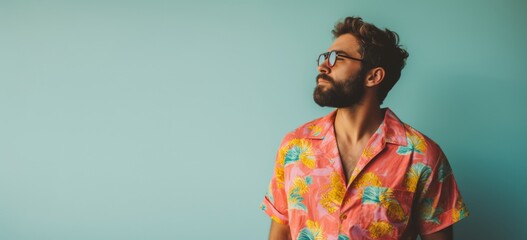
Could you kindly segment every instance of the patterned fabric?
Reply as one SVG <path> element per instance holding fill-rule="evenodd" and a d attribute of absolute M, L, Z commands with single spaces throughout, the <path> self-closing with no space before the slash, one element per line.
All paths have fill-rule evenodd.
<path fill-rule="evenodd" d="M 326 116 L 307 123 L 286 135 L 281 144 L 276 158 L 274 171 L 268 190 L 261 205 L 262 209 L 276 222 L 289 225 L 293 239 L 339 240 L 348 239 L 415 239 L 418 234 L 426 235 L 440 230 L 466 217 L 469 213 L 460 194 L 449 164 L 440 147 L 433 141 L 409 126 L 401 122 L 390 109 L 385 109 L 385 116 L 383 122 L 369 140 L 349 180 L 345 182 L 345 177 L 335 138 L 333 124 L 336 110 Z"/>

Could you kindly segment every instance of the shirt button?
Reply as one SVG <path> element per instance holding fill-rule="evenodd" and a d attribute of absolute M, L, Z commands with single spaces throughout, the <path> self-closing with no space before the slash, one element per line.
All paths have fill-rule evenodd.
<path fill-rule="evenodd" d="M 343 214 L 341 214 L 340 218 L 341 220 L 345 220 L 347 217 L 347 215 Z"/>

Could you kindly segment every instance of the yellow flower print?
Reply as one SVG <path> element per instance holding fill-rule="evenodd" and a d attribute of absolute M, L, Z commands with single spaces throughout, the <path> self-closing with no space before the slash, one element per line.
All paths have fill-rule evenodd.
<path fill-rule="evenodd" d="M 309 168 L 313 169 L 315 166 L 315 159 L 311 146 L 310 142 L 304 139 L 293 139 L 286 144 L 282 146 L 279 150 L 277 162 L 277 167 L 275 167 L 275 171 L 277 186 L 279 189 L 284 187 L 284 167 L 288 164 L 293 163 L 300 160 L 303 164 Z"/>
<path fill-rule="evenodd" d="M 405 155 L 410 154 L 413 152 L 415 152 L 423 155 L 427 148 L 427 146 L 424 138 L 414 133 L 408 133 L 407 140 L 407 146 L 399 146 L 397 153 L 400 155 Z"/>
<path fill-rule="evenodd" d="M 312 136 L 316 136 L 320 135 L 321 131 L 322 131 L 322 127 L 318 125 L 312 125 L 307 128 L 310 129 L 312 134 L 314 135 Z"/>
<path fill-rule="evenodd" d="M 297 240 L 327 240 L 325 239 L 323 230 L 317 221 L 307 220 L 306 223 L 306 227 L 301 230 L 298 236 Z"/>
<path fill-rule="evenodd" d="M 321 227 L 320 227 L 318 222 L 310 220 L 309 219 L 306 223 L 308 229 L 315 235 L 318 235 L 323 232 L 322 231 Z"/>
<path fill-rule="evenodd" d="M 287 145 L 283 147 L 284 151 L 280 153 L 284 160 L 284 166 L 295 162 L 300 160 L 304 165 L 311 169 L 315 168 L 315 158 L 312 149 L 311 144 L 308 140 L 304 139 L 292 139 Z"/>
<path fill-rule="evenodd" d="M 415 192 L 417 188 L 422 188 L 428 179 L 432 171 L 430 167 L 422 163 L 414 163 L 406 174 L 405 183 L 407 190 L 411 192 Z"/>
<path fill-rule="evenodd" d="M 305 178 L 298 177 L 293 181 L 293 185 L 290 190 L 288 195 L 288 205 L 289 203 L 291 209 L 292 208 L 307 211 L 307 208 L 303 201 L 304 199 L 303 194 L 304 194 L 309 191 L 308 190 L 308 185 L 312 183 L 312 178 L 313 177 L 309 176 Z"/>
<path fill-rule="evenodd" d="M 275 167 L 276 183 L 278 188 L 280 189 L 284 188 L 284 168 L 282 167 L 277 167 L 276 169 Z"/>
<path fill-rule="evenodd" d="M 385 221 L 378 221 L 371 223 L 368 227 L 368 231 L 371 238 L 376 239 L 392 235 L 394 228 L 389 222 Z"/>
<path fill-rule="evenodd" d="M 393 191 L 391 189 L 383 187 L 371 186 L 364 188 L 362 199 L 362 204 L 379 204 L 385 208 L 387 216 L 390 221 L 397 222 L 401 222 L 407 219 L 406 215 L 402 207 L 398 201 L 393 195 Z"/>
<path fill-rule="evenodd" d="M 284 173 L 285 157 L 287 153 L 289 144 L 287 144 L 279 149 L 279 151 L 277 159 L 277 165 L 275 168 L 275 173 L 277 186 L 279 189 L 283 189 L 284 187 Z"/>
<path fill-rule="evenodd" d="M 469 215 L 469 213 L 463 200 L 460 199 L 456 201 L 455 209 L 451 212 L 453 212 L 453 221 L 455 222 L 460 220 Z"/>
<path fill-rule="evenodd" d="M 381 204 L 385 209 L 386 207 L 387 215 L 388 219 L 394 222 L 401 222 L 405 220 L 406 220 L 406 215 L 402 207 L 398 201 L 394 199 L 390 199 L 382 200 L 381 198 Z"/>
<path fill-rule="evenodd" d="M 303 194 L 307 192 L 308 190 L 308 184 L 305 179 L 301 178 L 297 178 L 294 180 L 293 187 L 295 189 L 297 189 L 298 193 Z"/>
<path fill-rule="evenodd" d="M 360 177 L 353 182 L 353 187 L 357 188 L 361 188 L 369 186 L 380 186 L 382 185 L 380 180 L 378 177 L 378 176 L 371 172 L 369 172 L 362 174 Z"/>
<path fill-rule="evenodd" d="M 323 194 L 320 203 L 329 213 L 333 213 L 339 209 L 343 201 L 346 189 L 338 174 L 334 171 L 330 176 L 330 183 L 324 187 L 329 190 Z"/>
<path fill-rule="evenodd" d="M 372 147 L 368 147 L 366 148 L 365 148 L 362 154 L 365 158 L 369 159 L 373 158 L 374 154 L 374 151 Z"/>
<path fill-rule="evenodd" d="M 424 138 L 421 137 L 417 135 L 413 134 L 409 136 L 408 137 L 408 138 L 413 146 L 414 146 L 414 149 L 421 153 L 423 153 L 425 152 L 427 148 Z"/>

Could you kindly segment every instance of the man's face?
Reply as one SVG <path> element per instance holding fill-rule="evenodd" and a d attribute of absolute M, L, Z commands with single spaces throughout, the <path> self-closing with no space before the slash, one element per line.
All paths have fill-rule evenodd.
<path fill-rule="evenodd" d="M 339 108 L 352 106 L 358 103 L 362 100 L 365 91 L 364 86 L 364 81 L 365 73 L 361 67 L 363 62 L 347 58 L 337 57 L 335 64 L 331 67 L 327 60 L 322 64 L 318 68 L 319 73 L 316 79 L 317 84 L 313 93 L 314 101 L 320 106 L 326 106 Z M 362 59 L 360 52 L 360 46 L 358 41 L 352 34 L 344 34 L 337 38 L 327 51 L 337 51 L 340 55 L 344 55 L 355 58 Z"/>

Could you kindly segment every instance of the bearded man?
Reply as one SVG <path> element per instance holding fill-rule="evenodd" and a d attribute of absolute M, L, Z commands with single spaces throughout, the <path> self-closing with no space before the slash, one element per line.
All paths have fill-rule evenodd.
<path fill-rule="evenodd" d="M 336 39 L 326 52 L 317 58 L 318 73 L 313 97 L 317 105 L 337 108 L 328 115 L 304 124 L 285 136 L 278 151 L 268 191 L 260 207 L 271 217 L 270 239 L 325 239 L 329 240 L 362 239 L 415 239 L 419 235 L 423 240 L 442 239 L 453 239 L 452 225 L 469 214 L 458 188 L 448 161 L 440 147 L 432 140 L 403 122 L 389 109 L 380 107 L 388 93 L 399 79 L 409 53 L 399 46 L 399 38 L 396 33 L 387 29 L 382 30 L 358 17 L 348 17 L 336 24 L 332 32 Z"/>

